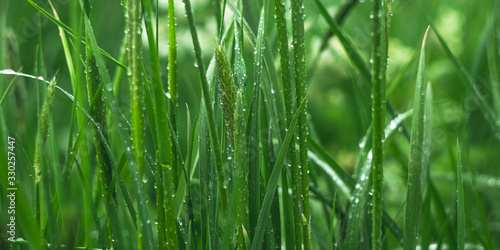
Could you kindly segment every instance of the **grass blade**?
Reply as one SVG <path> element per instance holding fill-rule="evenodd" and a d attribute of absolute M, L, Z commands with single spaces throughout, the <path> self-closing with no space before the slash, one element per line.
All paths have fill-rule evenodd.
<path fill-rule="evenodd" d="M 115 248 L 119 245 L 123 246 L 123 241 L 121 237 L 119 222 L 118 220 L 111 221 L 111 218 L 117 215 L 116 211 L 112 211 L 110 208 L 116 200 L 113 189 L 109 189 L 113 176 L 110 159 L 104 147 L 105 140 L 108 139 L 107 132 L 106 108 L 102 99 L 101 91 L 98 91 L 101 80 L 95 61 L 93 50 L 88 42 L 86 45 L 86 77 L 89 102 L 92 102 L 92 98 L 96 98 L 95 107 L 90 113 L 99 126 L 100 127 L 94 127 L 94 138 L 97 156 L 97 162 L 99 166 L 101 185 L 103 191 L 105 208 L 109 232 L 110 240 Z M 101 139 L 99 135 L 98 128 L 101 130 L 105 138 Z M 119 232 L 114 232 L 116 228 Z"/>
<path fill-rule="evenodd" d="M 125 130 L 127 127 L 127 122 L 124 118 L 119 109 L 112 86 L 112 82 L 104 64 L 103 58 L 97 52 L 95 55 L 96 59 L 96 63 L 101 77 L 103 81 L 105 98 L 106 105 L 110 108 L 111 112 L 115 114 L 115 119 L 118 125 L 118 130 L 123 148 L 128 149 L 124 151 L 128 161 L 133 186 L 138 205 L 138 218 L 137 216 L 138 224 L 138 230 L 143 236 L 143 238 L 139 238 L 139 245 L 143 244 L 145 249 L 152 249 L 154 244 L 151 227 L 151 222 L 148 215 L 147 204 L 146 197 L 141 182 L 141 178 L 136 165 L 134 154 L 132 153 L 129 132 Z M 86 29 L 94 52 L 98 47 L 89 19 L 85 16 L 84 20 Z"/>
<path fill-rule="evenodd" d="M 169 42 L 168 73 L 168 91 L 171 100 L 170 111 L 170 118 L 174 131 L 171 136 L 177 135 L 178 92 L 177 71 L 177 49 L 176 26 L 176 19 L 175 15 L 174 2 L 173 0 L 168 0 L 168 31 Z M 180 175 L 180 171 L 179 164 L 180 160 L 177 153 L 176 147 L 172 147 L 172 157 L 173 155 L 172 173 L 173 187 L 177 188 L 178 185 L 177 180 Z M 159 63 L 159 57 L 158 59 L 158 65 Z"/>
<path fill-rule="evenodd" d="M 416 83 L 413 108 L 414 114 L 412 120 L 412 124 L 410 146 L 410 156 L 408 166 L 408 186 L 406 202 L 404 245 L 404 249 L 415 249 L 419 236 L 420 216 L 422 204 L 422 191 L 425 186 L 422 182 L 422 175 L 424 175 L 424 169 L 428 163 L 428 154 L 424 151 L 428 151 L 429 145 L 425 144 L 426 119 L 430 119 L 426 115 L 426 102 L 425 67 L 425 43 L 429 29 L 428 27 L 423 38 Z"/>
<path fill-rule="evenodd" d="M 248 166 L 249 170 L 248 175 L 249 223 L 248 230 L 250 239 L 254 238 L 254 233 L 258 218 L 258 212 L 260 209 L 260 181 L 261 175 L 259 154 L 260 156 L 259 135 L 259 113 L 264 112 L 260 109 L 265 109 L 259 103 L 262 97 L 261 97 L 263 62 L 264 45 L 265 25 L 268 21 L 265 17 L 267 10 L 265 6 L 261 9 L 260 18 L 258 29 L 257 42 L 254 54 L 254 75 L 253 92 L 250 113 L 247 130 L 248 146 L 248 158 L 249 162 Z"/>
<path fill-rule="evenodd" d="M 350 176 L 351 181 L 343 181 L 350 186 L 351 193 L 346 196 L 352 201 L 350 209 L 347 216 L 348 217 L 345 241 L 343 246 L 349 249 L 354 249 L 358 248 L 359 240 L 359 234 L 366 219 L 362 217 L 364 214 L 364 207 L 368 201 L 369 197 L 370 187 L 372 181 L 373 165 L 372 167 L 373 153 L 369 150 L 370 146 L 366 142 L 361 144 L 361 152 L 358 164 L 360 165 L 360 171 L 355 186 L 351 177 Z M 413 109 L 400 115 L 391 121 L 389 125 L 385 129 L 385 141 L 387 141 L 394 133 L 403 121 L 412 115 Z M 396 224 L 391 220 L 389 216 L 384 212 L 382 219 L 385 225 L 386 225 L 401 243 L 403 240 L 403 236 Z M 370 129 L 365 135 L 365 139 L 369 138 L 371 133 Z M 336 174 L 341 177 L 343 175 Z"/>
<path fill-rule="evenodd" d="M 62 22 L 56 17 L 52 15 L 37 4 L 31 0 L 25 0 L 29 3 L 36 9 L 41 13 L 65 32 L 67 32 L 71 37 L 76 38 L 78 37 L 76 32 L 74 31 L 68 26 Z M 98 51 L 112 62 L 123 69 L 124 69 L 128 68 L 122 64 L 117 60 L 115 59 L 105 51 L 98 47 Z M 81 42 L 84 42 L 83 38 Z"/>
<path fill-rule="evenodd" d="M 174 195 L 176 184 L 178 178 L 177 171 L 177 162 L 173 160 L 173 152 L 176 151 L 172 141 L 174 140 L 170 132 L 164 90 L 162 81 L 160 61 L 158 53 L 158 47 L 153 28 L 153 13 L 150 1 L 146 0 L 142 2 L 146 14 L 144 19 L 150 50 L 150 58 L 152 70 L 152 77 L 154 101 L 154 108 L 155 112 L 153 113 L 155 126 L 153 133 L 157 141 L 157 160 L 158 158 L 156 185 L 161 187 L 157 189 L 157 212 L 159 217 L 158 228 L 158 234 L 159 248 L 161 249 L 178 247 L 176 231 L 176 218 L 174 215 L 174 206 L 172 196 Z M 174 64 L 169 73 L 170 88 L 175 81 L 176 67 Z M 169 66 L 172 59 L 175 65 L 176 55 L 175 54 L 170 54 L 169 61 Z M 176 46 L 169 46 L 169 52 L 172 53 L 172 49 L 176 50 Z M 177 99 L 177 92 L 172 92 L 170 95 Z M 176 129 L 175 116 L 171 117 L 173 124 Z M 131 57 L 129 55 L 129 60 L 131 64 L 130 68 L 134 65 Z M 175 36 L 175 24 L 168 29 L 174 29 L 173 36 Z M 176 107 L 173 107 L 171 113 L 175 115 Z M 171 15 L 175 22 L 175 16 L 172 12 Z M 169 4 L 169 9 L 174 7 Z M 129 40 L 129 45 L 134 41 Z M 138 59 L 137 63 L 141 63 Z"/>
<path fill-rule="evenodd" d="M 246 240 L 244 236 L 248 233 L 244 228 L 249 228 L 250 223 L 249 218 L 249 188 L 250 188 L 248 179 L 249 171 L 249 159 L 245 127 L 245 117 L 243 99 L 243 94 L 240 90 L 236 96 L 236 111 L 234 115 L 235 119 L 235 127 L 234 134 L 235 142 L 234 147 L 235 169 L 235 178 L 237 179 L 233 188 L 237 194 L 237 245 L 237 249 L 246 249 Z"/>
<path fill-rule="evenodd" d="M 385 0 L 374 0 L 373 5 L 373 9 L 372 57 L 372 112 L 373 140 L 373 159 L 372 163 L 373 167 L 373 183 L 372 236 L 372 249 L 381 249 L 383 203 L 382 205 L 383 195 L 383 167 L 384 155 L 383 151 L 384 139 L 385 109 L 385 81 L 387 57 L 386 45 L 383 40 L 387 37 L 387 30 L 384 25 L 385 21 L 384 19 L 387 8 Z"/>
<path fill-rule="evenodd" d="M 300 162 L 298 166 L 298 171 L 301 178 L 297 178 L 296 181 L 300 181 L 303 183 L 291 183 L 294 185 L 294 189 L 303 189 L 298 193 L 294 193 L 295 196 L 299 196 L 302 201 L 303 210 L 301 215 L 301 219 L 303 224 L 303 242 L 305 250 L 311 248 L 310 224 L 309 191 L 309 176 L 307 137 L 308 132 L 307 125 L 307 102 L 304 109 L 300 112 L 298 126 L 299 148 Z M 296 93 L 297 103 L 306 97 L 306 79 L 305 42 L 305 35 L 304 22 L 305 16 L 303 2 L 302 0 L 291 1 L 292 15 L 292 24 L 294 51 L 295 75 Z M 296 248 L 301 248 L 301 245 L 297 245 Z"/>
<path fill-rule="evenodd" d="M 314 0 L 319 9 L 320 13 L 323 17 L 333 32 L 338 38 L 340 42 L 350 59 L 354 65 L 358 70 L 363 78 L 367 82 L 371 82 L 371 74 L 360 54 L 353 44 L 331 17 L 327 11 L 324 5 L 318 0 Z"/>
<path fill-rule="evenodd" d="M 274 194 L 277 187 L 278 181 L 289 146 L 297 125 L 300 112 L 304 107 L 305 100 L 303 100 L 296 113 L 291 121 L 283 143 L 280 149 L 272 171 L 262 205 L 259 215 L 258 222 L 255 233 L 252 243 L 252 250 L 260 249 L 263 239 L 266 228 L 269 213 Z"/>
<path fill-rule="evenodd" d="M 290 65 L 288 35 L 286 16 L 287 11 L 286 10 L 284 1 L 279 1 L 275 0 L 275 12 L 276 16 L 275 20 L 278 34 L 278 45 L 280 57 L 281 72 L 286 116 L 285 115 L 286 126 L 289 126 L 293 117 L 294 109 L 294 101 L 292 89 L 292 83 L 293 79 L 291 74 Z M 287 203 L 289 199 L 289 195 L 288 192 L 283 192 L 282 197 L 284 205 L 285 215 L 284 217 L 285 221 L 285 232 L 286 246 L 290 248 L 292 247 L 293 237 L 291 224 L 293 223 L 295 230 L 295 237 L 300 237 L 300 224 L 292 222 L 298 221 L 299 206 L 298 206 L 294 199 L 293 213 L 297 217 L 288 216 L 287 212 L 290 213 L 292 212 Z M 296 166 L 297 165 L 294 146 L 288 148 L 289 150 L 287 160 L 292 172 L 292 178 L 296 178 L 293 172 L 297 169 Z M 288 190 L 286 174 L 286 168 L 282 177 L 282 186 L 283 190 Z M 295 139 L 292 139 L 292 145 L 295 145 Z M 285 133 L 285 130 L 280 133 Z"/>

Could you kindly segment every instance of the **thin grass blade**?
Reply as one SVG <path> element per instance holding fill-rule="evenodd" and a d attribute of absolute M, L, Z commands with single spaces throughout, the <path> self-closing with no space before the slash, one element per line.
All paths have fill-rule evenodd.
<path fill-rule="evenodd" d="M 420 56 L 414 97 L 414 103 L 413 107 L 414 113 L 412 120 L 412 124 L 410 144 L 410 156 L 408 166 L 408 187 L 406 201 L 405 230 L 404 249 L 415 249 L 419 236 L 420 216 L 422 204 L 422 191 L 425 186 L 422 182 L 422 175 L 424 175 L 424 169 L 429 162 L 426 158 L 429 145 L 424 142 L 426 126 L 426 101 L 425 66 L 425 43 L 429 28 L 427 28 L 423 39 Z"/>
<path fill-rule="evenodd" d="M 252 243 L 252 250 L 260 249 L 263 239 L 267 223 L 268 216 L 275 191 L 277 187 L 279 178 L 288 149 L 289 146 L 297 125 L 300 112 L 304 107 L 305 100 L 303 100 L 296 113 L 291 121 L 283 143 L 280 149 L 272 171 L 264 198 L 259 216 L 257 225 L 254 237 Z"/>

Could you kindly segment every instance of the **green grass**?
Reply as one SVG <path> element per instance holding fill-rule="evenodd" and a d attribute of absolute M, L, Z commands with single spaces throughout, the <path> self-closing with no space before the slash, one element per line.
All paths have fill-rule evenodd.
<path fill-rule="evenodd" d="M 8 166 L 9 137 L 15 138 L 16 236 L 9 242 L 9 172 L 0 170 L 0 249 L 18 249 L 442 249 L 497 249 L 500 245 L 500 204 L 496 196 L 500 181 L 498 150 L 500 146 L 499 33 L 499 4 L 491 0 L 472 4 L 463 0 L 448 3 L 425 0 L 416 2 L 366 1 L 239 0 L 89 1 L 23 1 L 16 3 L 0 1 L 0 166 Z"/>

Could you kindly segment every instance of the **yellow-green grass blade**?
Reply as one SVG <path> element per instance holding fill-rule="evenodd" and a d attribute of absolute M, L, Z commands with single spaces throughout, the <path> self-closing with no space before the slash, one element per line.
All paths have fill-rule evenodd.
<path fill-rule="evenodd" d="M 288 149 L 293 136 L 297 125 L 300 112 L 304 107 L 305 100 L 303 100 L 296 113 L 291 121 L 286 134 L 283 144 L 282 144 L 275 162 L 272 173 L 268 182 L 266 192 L 259 215 L 258 221 L 254 237 L 252 243 L 252 250 L 260 249 L 263 240 L 267 222 L 270 209 L 276 188 L 277 188 L 278 182 Z"/>
<path fill-rule="evenodd" d="M 429 28 L 426 29 L 422 43 L 415 87 L 414 101 L 410 145 L 410 156 L 408 166 L 408 187 L 406 199 L 405 228 L 404 249 L 415 249 L 419 238 L 420 217 L 422 204 L 423 188 L 426 186 L 422 182 L 422 177 L 425 173 L 426 166 L 428 163 L 428 153 L 426 152 L 430 146 L 425 142 L 427 126 L 431 124 L 425 123 L 431 118 L 426 116 L 426 103 L 425 62 L 425 44 Z"/>

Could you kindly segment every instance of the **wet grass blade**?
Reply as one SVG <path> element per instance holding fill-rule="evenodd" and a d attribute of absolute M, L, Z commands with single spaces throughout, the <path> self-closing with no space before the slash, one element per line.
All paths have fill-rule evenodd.
<path fill-rule="evenodd" d="M 329 237 L 330 235 L 329 241 L 330 245 L 330 249 L 336 249 L 336 242 L 334 241 L 335 237 L 335 212 L 336 198 L 336 194 L 335 192 L 332 206 L 332 210 L 330 224 L 330 230 Z"/>
<path fill-rule="evenodd" d="M 408 187 L 406 201 L 405 228 L 404 249 L 415 249 L 419 236 L 420 216 L 422 204 L 423 189 L 425 186 L 422 182 L 422 175 L 427 175 L 424 170 L 428 162 L 428 148 L 430 145 L 425 144 L 426 119 L 431 118 L 426 116 L 426 102 L 425 63 L 425 43 L 429 28 L 427 28 L 422 43 L 416 82 L 415 88 L 412 124 L 410 144 L 410 156 L 408 166 Z"/>
<path fill-rule="evenodd" d="M 287 13 L 284 1 L 274 1 L 275 7 L 275 19 L 278 37 L 278 44 L 280 59 L 281 73 L 282 87 L 283 91 L 286 117 L 285 115 L 286 126 L 289 126 L 293 116 L 295 103 L 293 96 L 292 87 L 293 81 L 291 69 L 288 36 L 286 13 Z M 299 228 L 301 226 L 294 222 L 298 221 L 298 217 L 288 216 L 293 213 L 298 214 L 298 206 L 292 206 L 293 210 L 286 204 L 290 199 L 288 192 L 287 193 L 288 187 L 286 173 L 288 169 L 284 169 L 282 176 L 282 199 L 284 204 L 285 235 L 286 247 L 291 248 L 294 242 L 294 238 L 292 223 L 297 231 L 294 235 L 299 236 L 300 232 Z M 287 161 L 291 169 L 296 169 L 295 147 L 291 146 L 289 149 Z M 295 139 L 292 139 L 291 145 L 295 145 Z M 279 131 L 284 135 L 285 131 Z"/>
<path fill-rule="evenodd" d="M 300 177 L 294 180 L 302 183 L 292 183 L 294 191 L 300 189 L 302 190 L 298 192 L 294 192 L 294 196 L 300 197 L 302 204 L 301 218 L 302 226 L 303 238 L 302 242 L 305 249 L 310 249 L 311 247 L 310 223 L 309 223 L 311 215 L 309 205 L 309 176 L 308 155 L 307 137 L 308 133 L 307 122 L 307 101 L 305 107 L 299 114 L 298 128 L 299 146 L 299 156 L 300 161 L 297 167 Z M 292 17 L 292 26 L 294 57 L 294 65 L 296 92 L 296 102 L 299 103 L 302 99 L 306 98 L 306 67 L 305 48 L 306 50 L 304 21 L 305 17 L 303 2 L 302 0 L 291 1 Z M 297 249 L 301 247 L 301 245 L 296 245 Z"/>
<path fill-rule="evenodd" d="M 253 92 L 250 113 L 247 130 L 248 135 L 248 166 L 249 170 L 248 175 L 248 186 L 249 224 L 247 229 L 251 240 L 254 236 L 254 232 L 257 225 L 258 216 L 258 212 L 260 209 L 260 183 L 261 173 L 260 169 L 259 122 L 259 115 L 265 107 L 259 106 L 261 96 L 263 64 L 265 25 L 268 21 L 265 17 L 267 9 L 263 7 L 260 14 L 260 19 L 258 29 L 257 42 L 254 54 L 254 75 Z"/>
<path fill-rule="evenodd" d="M 122 235 L 120 232 L 120 225 L 119 220 L 115 217 L 117 214 L 116 207 L 113 206 L 115 201 L 116 196 L 113 189 L 109 189 L 113 174 L 112 171 L 110 158 L 107 153 L 103 145 L 105 142 L 100 138 L 98 128 L 100 129 L 104 136 L 104 140 L 108 140 L 107 129 L 106 108 L 102 99 L 101 91 L 97 92 L 101 83 L 101 79 L 96 65 L 93 51 L 89 43 L 86 43 L 86 76 L 89 102 L 92 102 L 92 98 L 96 98 L 94 107 L 90 113 L 99 126 L 93 128 L 94 132 L 94 139 L 100 175 L 101 187 L 103 191 L 105 208 L 107 216 L 109 232 L 109 235 L 116 238 L 109 238 L 115 248 L 118 246 L 118 242 L 122 246 L 123 242 Z M 114 233 L 117 228 L 118 232 Z M 114 218 L 112 222 L 112 217 Z"/>
<path fill-rule="evenodd" d="M 235 166 L 235 171 L 234 178 L 239 179 L 234 183 L 238 184 L 233 187 L 233 192 L 237 192 L 237 210 L 236 214 L 237 220 L 237 249 L 246 249 L 246 242 L 245 235 L 248 237 L 246 228 L 249 228 L 250 224 L 249 210 L 250 204 L 249 190 L 252 188 L 249 184 L 248 176 L 249 174 L 249 157 L 247 143 L 245 116 L 243 98 L 243 94 L 241 91 L 237 93 L 236 100 L 235 126 L 234 136 L 235 138 L 234 150 Z"/>
<path fill-rule="evenodd" d="M 386 106 L 385 85 L 387 56 L 386 45 L 387 31 L 384 18 L 387 11 L 386 0 L 373 0 L 372 41 L 372 66 L 371 70 L 372 76 L 372 106 L 373 146 L 372 150 L 373 154 L 372 166 L 373 176 L 372 221 L 372 249 L 381 249 L 383 202 L 383 168 L 384 154 L 383 150 L 384 142 L 384 130 L 386 110 Z"/>
<path fill-rule="evenodd" d="M 361 144 L 361 156 L 358 163 L 360 168 L 357 181 L 355 183 L 352 177 L 347 178 L 347 181 L 342 178 L 343 176 L 337 173 L 336 175 L 341 177 L 344 183 L 348 184 L 351 192 L 345 195 L 350 199 L 351 203 L 347 217 L 347 226 L 345 235 L 344 246 L 348 249 L 357 249 L 360 241 L 359 239 L 359 235 L 367 218 L 363 217 L 365 215 L 366 205 L 369 201 L 370 186 L 372 181 L 372 176 L 373 170 L 371 160 L 372 162 L 372 152 L 370 149 L 370 145 L 365 142 Z M 394 133 L 403 121 L 412 115 L 413 109 L 400 115 L 389 123 L 385 130 L 385 141 L 387 141 Z M 382 218 L 384 223 L 401 243 L 403 240 L 403 236 L 396 224 L 386 213 L 383 213 Z M 332 175 L 332 179 L 338 187 L 342 187 L 339 183 L 340 181 Z M 364 138 L 368 139 L 372 133 L 370 128 Z M 326 167 L 319 164 L 318 165 L 326 170 Z M 336 170 L 339 168 L 333 168 Z"/>
<path fill-rule="evenodd" d="M 167 114 L 167 109 L 165 97 L 165 92 L 163 87 L 157 39 L 155 36 L 153 26 L 153 14 L 151 1 L 142 1 L 145 13 L 145 25 L 148 38 L 151 65 L 152 69 L 153 102 L 154 110 L 151 115 L 154 116 L 154 128 L 153 133 L 156 138 L 157 156 L 158 157 L 156 185 L 161 187 L 157 189 L 157 212 L 159 217 L 158 228 L 158 234 L 159 248 L 161 249 L 178 247 L 176 231 L 176 218 L 174 215 L 174 206 L 172 197 L 175 192 L 176 183 L 178 179 L 176 162 L 173 155 L 174 148 L 171 136 Z M 169 70 L 169 88 L 176 80 L 176 55 L 169 55 L 169 65 L 174 67 Z M 169 29 L 174 29 L 173 36 L 175 36 L 175 15 L 169 11 L 169 16 L 171 15 L 174 20 L 174 25 L 170 25 Z M 175 123 L 176 103 L 172 109 L 174 116 L 169 117 L 174 121 L 174 132 L 176 127 Z M 176 51 L 176 46 L 169 46 L 169 52 Z M 175 86 L 175 92 L 170 94 L 176 101 L 177 95 Z M 130 67 L 133 67 L 133 58 L 129 56 Z M 129 37 L 129 44 L 133 43 L 132 37 Z M 175 42 L 175 38 L 168 37 Z M 168 8 L 173 8 L 170 3 Z M 172 59 L 174 65 L 170 64 Z M 129 34 L 133 31 L 129 30 Z M 140 63 L 139 59 L 136 63 Z M 133 49 L 129 48 L 130 52 Z"/>
<path fill-rule="evenodd" d="M 252 243 L 252 250 L 260 249 L 264 236 L 268 219 L 268 217 L 274 194 L 278 184 L 278 182 L 288 149 L 289 146 L 297 125 L 300 112 L 304 107 L 305 100 L 303 100 L 296 113 L 291 121 L 283 143 L 280 149 L 271 174 L 262 205 L 259 215 L 258 221 L 254 237 Z"/>
<path fill-rule="evenodd" d="M 168 92 L 171 100 L 170 105 L 170 120 L 172 124 L 173 128 L 172 136 L 176 136 L 177 134 L 178 93 L 177 70 L 177 49 L 176 26 L 176 19 L 174 5 L 174 0 L 168 0 L 168 33 L 169 43 L 168 50 L 169 48 L 168 65 Z M 174 190 L 178 185 L 177 181 L 180 175 L 181 170 L 179 166 L 180 160 L 177 153 L 176 147 L 172 147 L 172 178 Z M 159 63 L 159 57 L 158 60 L 158 65 Z"/>
<path fill-rule="evenodd" d="M 38 169 L 37 174 L 38 181 L 41 181 L 42 191 L 40 200 L 43 200 L 44 207 L 40 205 L 41 209 L 44 213 L 47 221 L 49 229 L 49 236 L 47 240 L 55 249 L 60 249 L 59 236 L 59 229 L 56 220 L 58 214 L 55 209 L 52 200 L 53 195 L 52 188 L 53 183 L 50 181 L 53 177 L 50 165 L 51 163 L 50 154 L 47 154 L 47 141 L 49 134 L 49 119 L 52 119 L 52 108 L 55 86 L 57 85 L 54 78 L 50 83 L 46 93 L 45 100 L 42 109 L 41 117 L 39 120 L 39 130 L 36 142 L 36 146 L 35 165 Z"/>
<path fill-rule="evenodd" d="M 214 113 L 210 96 L 208 80 L 207 79 L 203 58 L 197 31 L 195 26 L 193 13 L 190 0 L 183 0 L 190 29 L 196 57 L 201 83 L 203 99 L 205 104 L 206 114 L 208 121 L 208 126 L 215 160 L 217 177 L 218 187 L 221 196 L 221 200 L 223 211 L 227 211 L 227 206 L 228 202 L 227 197 L 227 190 L 225 184 L 224 170 L 222 164 L 222 157 L 221 148 L 219 142 L 219 137 L 216 126 Z"/>

